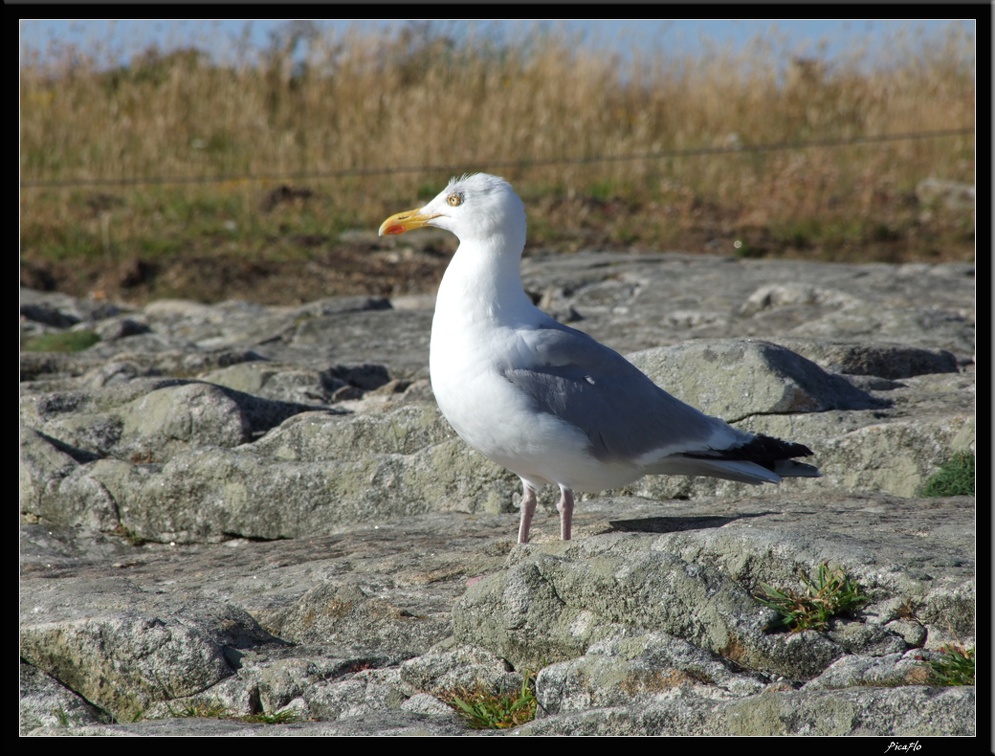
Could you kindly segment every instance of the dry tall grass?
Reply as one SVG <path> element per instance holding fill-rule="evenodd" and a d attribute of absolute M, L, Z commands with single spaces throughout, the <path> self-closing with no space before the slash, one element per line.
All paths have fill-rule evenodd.
<path fill-rule="evenodd" d="M 962 136 L 863 145 L 613 161 L 593 160 L 705 147 L 789 143 L 974 126 L 974 39 L 953 25 L 945 36 L 923 39 L 898 35 L 888 64 L 867 65 L 859 53 L 827 62 L 785 58 L 784 44 L 761 38 L 739 56 L 719 50 L 698 58 L 657 55 L 625 61 L 563 35 L 533 35 L 508 43 L 454 39 L 414 26 L 393 37 L 289 35 L 283 43 L 223 66 L 193 48 L 165 54 L 150 50 L 124 68 L 70 50 L 57 60 L 25 62 L 21 70 L 22 257 L 26 260 L 77 255 L 130 257 L 220 246 L 252 256 L 295 254 L 278 240 L 295 233 L 375 227 L 385 214 L 440 189 L 447 176 L 468 166 L 488 167 L 512 180 L 528 202 L 534 241 L 620 242 L 659 247 L 672 244 L 732 252 L 732 239 L 757 254 L 808 250 L 829 259 L 947 259 L 967 256 L 973 244 L 973 215 L 933 215 L 927 228 L 912 199 L 916 183 L 929 176 L 974 184 L 974 137 Z M 287 181 L 316 190 L 325 201 L 270 220 L 258 209 L 261 196 Z M 321 172 L 421 167 L 432 170 L 319 178 Z M 67 188 L 34 188 L 36 182 L 67 182 Z M 87 180 L 112 182 L 101 186 L 74 185 Z M 189 183 L 153 183 L 165 177 Z M 148 179 L 150 184 L 114 185 Z"/>

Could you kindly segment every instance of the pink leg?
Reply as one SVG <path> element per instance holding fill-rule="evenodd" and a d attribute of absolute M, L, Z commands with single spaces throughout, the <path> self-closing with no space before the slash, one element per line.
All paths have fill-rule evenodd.
<path fill-rule="evenodd" d="M 537 500 L 536 491 L 527 482 L 523 481 L 523 496 L 520 506 L 521 512 L 518 539 L 518 543 L 527 543 L 529 540 L 529 533 L 532 521 L 537 505 Z"/>
<path fill-rule="evenodd" d="M 571 540 L 572 515 L 574 507 L 574 498 L 571 490 L 561 485 L 561 498 L 556 507 L 560 513 L 561 527 L 561 540 Z"/>

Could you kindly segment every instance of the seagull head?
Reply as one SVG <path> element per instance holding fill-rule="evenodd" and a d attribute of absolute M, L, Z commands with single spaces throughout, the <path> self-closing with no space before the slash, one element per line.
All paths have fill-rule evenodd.
<path fill-rule="evenodd" d="M 519 253 L 525 244 L 526 222 L 524 205 L 509 183 L 499 177 L 478 173 L 452 179 L 447 187 L 424 207 L 396 214 L 384 221 L 379 230 L 379 236 L 400 234 L 413 229 L 431 226 L 452 232 L 462 242 L 499 240 L 510 248 L 517 247 Z"/>

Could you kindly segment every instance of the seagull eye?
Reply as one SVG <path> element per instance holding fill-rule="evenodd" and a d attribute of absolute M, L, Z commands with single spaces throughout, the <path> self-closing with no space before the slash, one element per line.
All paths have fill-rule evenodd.
<path fill-rule="evenodd" d="M 455 207 L 460 206 L 463 202 L 463 195 L 460 193 L 454 193 L 448 196 L 447 201 L 450 206 Z"/>

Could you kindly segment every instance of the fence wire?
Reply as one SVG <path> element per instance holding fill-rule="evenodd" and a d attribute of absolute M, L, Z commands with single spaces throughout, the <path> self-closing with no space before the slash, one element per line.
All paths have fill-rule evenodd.
<path fill-rule="evenodd" d="M 971 127 L 951 129 L 805 141 L 749 145 L 734 145 L 655 151 L 622 155 L 603 155 L 568 158 L 545 158 L 470 162 L 457 165 L 426 165 L 391 167 L 349 168 L 320 171 L 228 174 L 208 176 L 122 178 L 118 179 L 70 179 L 21 181 L 21 189 L 93 187 L 182 184 L 203 184 L 245 181 L 277 181 L 329 179 L 417 173 L 466 172 L 511 168 L 519 168 L 655 160 L 743 153 L 753 153 L 820 148 L 831 148 L 959 136 L 975 136 L 975 129 Z"/>

